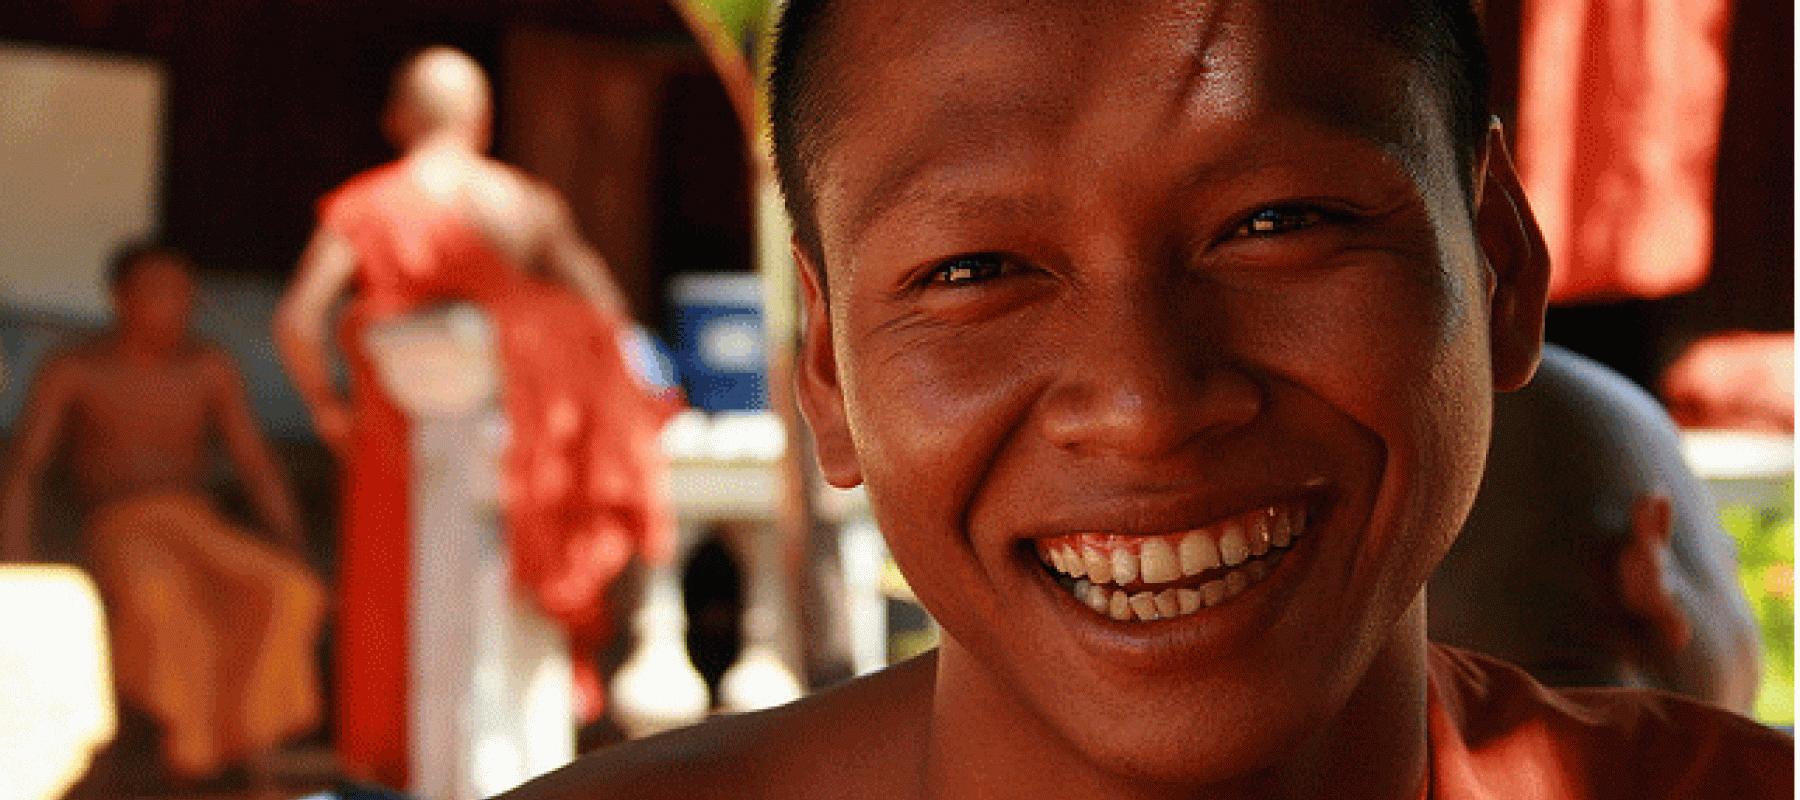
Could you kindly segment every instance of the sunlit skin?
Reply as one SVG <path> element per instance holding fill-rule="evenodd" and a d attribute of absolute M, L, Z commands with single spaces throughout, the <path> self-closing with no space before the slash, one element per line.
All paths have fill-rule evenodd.
<path fill-rule="evenodd" d="M 798 246 L 807 315 L 798 386 L 825 476 L 838 487 L 864 485 L 894 558 L 945 634 L 935 654 L 789 708 L 603 754 L 522 792 L 519 797 L 584 797 L 612 786 L 655 786 L 673 796 L 727 777 L 715 764 L 773 762 L 730 780 L 747 796 L 981 797 L 1416 797 L 1426 781 L 1424 581 L 1454 536 L 1479 481 L 1492 394 L 1527 381 L 1537 360 L 1545 277 L 1541 249 L 1496 132 L 1473 174 L 1461 175 L 1442 111 L 1421 70 L 1374 36 L 1382 14 L 1337 3 L 1109 4 L 1101 15 L 1081 3 L 1008 4 L 948 1 L 843 10 L 831 33 L 831 107 L 811 171 L 823 263 Z M 1307 532 L 1265 579 L 1220 605 L 1169 620 L 1116 622 L 1081 605 L 1038 560 L 1037 539 L 1075 534 L 1136 538 L 1191 530 L 1269 504 L 1307 509 Z"/>
<path fill-rule="evenodd" d="M 0 519 L 8 561 L 32 556 L 31 534 L 42 474 L 57 453 L 64 452 L 83 501 L 90 508 L 160 490 L 203 490 L 208 473 L 208 448 L 215 433 L 224 445 L 267 528 L 295 555 L 304 554 L 304 541 L 293 497 L 257 427 L 236 367 L 224 352 L 194 340 L 186 330 L 193 304 L 193 281 L 187 263 L 172 254 L 153 254 L 129 271 L 113 291 L 118 322 L 106 335 L 50 359 L 40 371 L 27 406 L 15 428 L 15 457 L 0 500 Z"/>

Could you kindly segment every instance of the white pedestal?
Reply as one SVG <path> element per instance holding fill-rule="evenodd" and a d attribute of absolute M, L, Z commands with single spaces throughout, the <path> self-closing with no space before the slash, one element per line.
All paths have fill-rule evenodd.
<path fill-rule="evenodd" d="M 492 502 L 479 496 L 480 487 L 491 484 L 495 461 L 481 457 L 495 448 L 469 446 L 494 430 L 493 421 L 472 417 L 417 419 L 414 434 L 414 573 L 411 606 L 411 703 L 412 793 L 434 800 L 471 800 L 492 796 L 574 759 L 574 727 L 571 667 L 565 633 L 512 588 L 507 550 Z"/>
<path fill-rule="evenodd" d="M 684 643 L 685 619 L 679 582 L 672 564 L 651 565 L 644 598 L 632 621 L 637 643 L 632 654 L 613 677 L 610 686 L 612 716 L 629 737 L 639 738 L 704 720 L 710 708 L 710 696 L 703 678 L 692 665 Z M 678 557 L 687 548 L 677 548 Z"/>
<path fill-rule="evenodd" d="M 409 703 L 412 793 L 433 800 L 475 800 L 501 792 L 574 758 L 574 703 L 570 660 L 565 634 L 512 588 L 506 545 L 495 500 L 505 427 L 496 406 L 501 380 L 489 326 L 479 310 L 470 306 L 453 306 L 399 318 L 371 328 L 363 339 L 384 389 L 412 418 L 412 577 L 408 650 L 411 680 Z"/>

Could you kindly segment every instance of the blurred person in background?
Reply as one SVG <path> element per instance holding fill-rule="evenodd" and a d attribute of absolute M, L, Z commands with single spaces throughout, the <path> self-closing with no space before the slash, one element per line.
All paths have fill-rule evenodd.
<path fill-rule="evenodd" d="M 1644 391 L 1601 364 L 1548 344 L 1537 376 L 1524 389 L 1496 396 L 1492 445 L 1484 481 L 1463 532 L 1434 575 L 1427 591 L 1430 638 L 1510 660 L 1551 686 L 1633 686 L 1663 689 L 1747 713 L 1756 696 L 1759 674 L 1757 633 L 1738 580 L 1734 543 L 1718 522 L 1718 511 L 1707 489 L 1684 462 L 1678 432 L 1660 405 Z"/>
<path fill-rule="evenodd" d="M 191 263 L 168 248 L 140 245 L 120 250 L 108 274 L 118 321 L 102 335 L 52 357 L 40 370 L 14 434 L 14 458 L 0 497 L 0 534 L 6 561 L 30 560 L 43 474 L 60 455 L 66 458 L 83 506 L 85 555 L 108 608 L 113 669 L 119 693 L 161 723 L 163 763 L 177 782 L 193 782 L 266 752 L 318 723 L 321 707 L 314 648 L 327 604 L 322 585 L 306 565 L 306 545 L 294 498 L 255 422 L 239 372 L 224 351 L 195 339 L 188 330 L 194 292 Z M 204 488 L 215 435 L 230 456 L 274 543 L 227 520 Z"/>
<path fill-rule="evenodd" d="M 619 348 L 630 318 L 601 258 L 581 238 L 565 202 L 547 185 L 486 156 L 492 122 L 488 84 L 480 66 L 460 50 L 433 46 L 414 55 L 397 72 L 382 126 L 403 157 L 356 176 L 320 201 L 318 224 L 276 315 L 276 341 L 321 437 L 335 451 L 345 472 L 339 574 L 343 610 L 338 645 L 337 742 L 350 769 L 393 787 L 407 782 L 407 599 L 410 577 L 409 422 L 381 387 L 362 336 L 390 321 L 457 302 L 478 305 L 493 329 L 509 435 L 500 484 L 514 576 L 542 610 L 569 630 L 580 712 L 596 716 L 604 695 L 588 653 L 610 633 L 607 589 L 634 556 L 663 557 L 674 533 L 657 433 L 674 405 L 641 388 Z M 326 352 L 328 316 L 336 301 L 348 296 L 339 339 L 352 373 L 348 398 L 335 385 Z"/>

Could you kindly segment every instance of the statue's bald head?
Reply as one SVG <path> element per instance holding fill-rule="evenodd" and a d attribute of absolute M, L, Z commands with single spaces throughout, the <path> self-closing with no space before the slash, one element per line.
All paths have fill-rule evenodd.
<path fill-rule="evenodd" d="M 388 134 L 401 148 L 408 148 L 425 137 L 446 134 L 467 137 L 478 147 L 485 146 L 491 110 L 488 84 L 483 70 L 471 57 L 456 49 L 444 46 L 433 46 L 420 51 L 408 59 L 396 73 L 388 103 L 386 125 Z"/>

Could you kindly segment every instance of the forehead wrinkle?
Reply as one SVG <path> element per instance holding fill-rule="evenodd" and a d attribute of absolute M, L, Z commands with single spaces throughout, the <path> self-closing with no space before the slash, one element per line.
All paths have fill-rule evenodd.
<path fill-rule="evenodd" d="M 1238 32 L 1251 28 L 1239 16 L 1245 13 L 1255 13 L 1255 7 L 1226 0 L 1222 2 L 1181 4 L 1180 12 L 1163 22 L 1149 24 L 1151 41 L 1157 40 L 1159 31 L 1168 31 L 1165 39 L 1174 43 L 1173 63 L 1176 101 L 1167 111 L 1172 121 L 1196 105 L 1229 106 L 1242 97 L 1246 76 L 1225 57 L 1239 46 L 1245 37 Z"/>
<path fill-rule="evenodd" d="M 1415 109 L 1406 96 L 1414 55 L 1380 30 L 1402 22 L 1383 16 L 1383 10 L 1329 0 L 1325 8 L 1306 2 L 1262 3 L 1222 0 L 1182 3 L 1177 10 L 1147 22 L 1132 46 L 1121 57 L 1146 61 L 1134 79 L 1111 88 L 1121 102 L 1140 102 L 1154 93 L 1172 98 L 1162 122 L 1164 134 L 1211 120 L 1243 120 L 1273 110 L 1327 127 L 1351 133 L 1391 150 L 1412 142 L 1414 122 L 1406 115 Z M 1148 44 L 1169 42 L 1160 58 Z M 1159 70 L 1150 65 L 1160 59 L 1166 65 Z"/>
<path fill-rule="evenodd" d="M 861 165 L 872 173 L 859 197 L 842 191 L 859 181 L 839 181 L 830 173 L 858 167 L 823 157 L 815 185 L 821 206 L 836 205 L 838 243 L 858 244 L 895 207 L 935 202 L 937 175 L 964 171 L 964 165 L 998 166 L 994 156 L 1023 158 L 1078 132 L 1070 123 L 1097 104 L 1140 103 L 1156 94 L 1169 98 L 1161 133 L 1150 129 L 1112 139 L 1128 150 L 1178 130 L 1196 131 L 1195 123 L 1271 113 L 1292 116 L 1375 143 L 1407 166 L 1416 179 L 1428 158 L 1417 152 L 1423 130 L 1445 120 L 1417 120 L 1413 57 L 1379 33 L 1369 13 L 1353 11 L 1354 21 L 1306 3 L 1265 8 L 1253 2 L 1196 2 L 1145 20 L 1109 50 L 1087 51 L 1081 32 L 1053 31 L 1051 41 L 1040 38 L 1045 29 L 1004 11 L 968 24 L 911 28 L 893 19 L 896 34 L 871 48 L 880 51 L 856 76 L 840 76 L 838 84 L 857 84 L 834 128 L 833 149 L 844 135 L 886 139 L 885 154 Z M 1050 75 L 1058 78 L 1025 84 L 1019 75 Z M 1055 46 L 1060 42 L 1089 57 L 1072 58 Z M 1095 82 L 1085 78 L 1110 73 L 1120 78 Z M 1033 44 L 1029 48 L 1011 46 L 1021 36 Z M 908 139 L 896 139 L 896 132 L 916 132 Z M 1203 165 L 1194 166 L 1195 180 L 1202 178 Z M 1256 33 L 1278 27 L 1280 35 Z M 1347 50 L 1362 57 L 1341 58 Z M 1255 24 L 1266 14 L 1271 24 Z M 1137 60 L 1137 68 L 1118 68 Z"/>

